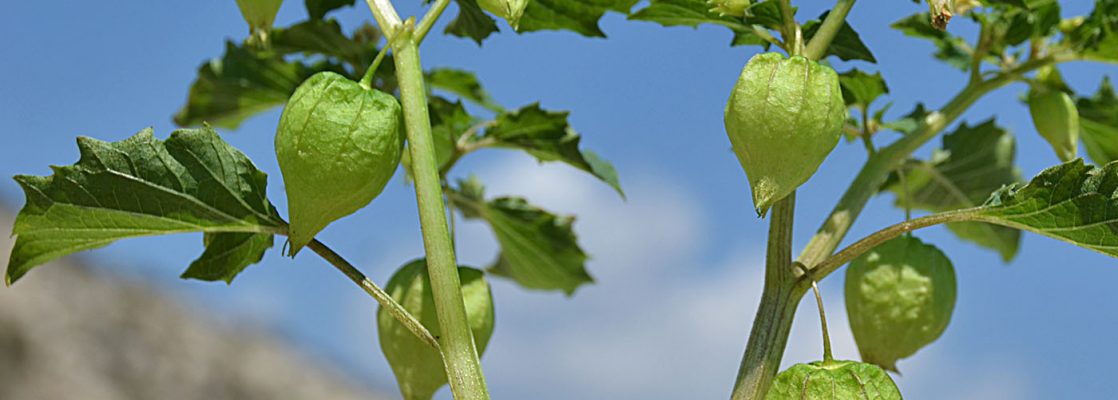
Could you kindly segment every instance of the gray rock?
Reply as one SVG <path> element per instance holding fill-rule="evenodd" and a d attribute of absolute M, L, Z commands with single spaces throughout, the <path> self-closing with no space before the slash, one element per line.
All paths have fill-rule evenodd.
<path fill-rule="evenodd" d="M 175 300 L 163 297 L 138 283 L 128 282 L 91 271 L 73 256 L 39 267 L 13 287 L 0 288 L 0 400 L 80 400 L 155 399 L 163 400 L 226 399 L 381 399 L 320 361 L 298 354 L 283 342 L 260 331 L 238 327 L 197 315 Z M 6 262 L 12 243 L 9 235 L 12 219 L 0 212 L 0 248 Z"/>

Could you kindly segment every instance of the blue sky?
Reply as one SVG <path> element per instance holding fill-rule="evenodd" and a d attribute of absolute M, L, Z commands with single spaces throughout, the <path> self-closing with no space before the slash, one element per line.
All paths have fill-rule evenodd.
<path fill-rule="evenodd" d="M 541 165 L 519 154 L 490 149 L 466 158 L 455 171 L 476 174 L 488 183 L 490 194 L 521 194 L 554 211 L 580 215 L 575 228 L 592 259 L 588 265 L 598 284 L 580 289 L 574 297 L 526 291 L 494 279 L 498 329 L 483 361 L 495 398 L 572 399 L 718 399 L 728 395 L 759 295 L 765 223 L 755 218 L 745 178 L 722 129 L 722 111 L 730 89 L 745 62 L 757 48 L 728 48 L 729 31 L 715 28 L 667 28 L 610 14 L 601 23 L 610 39 L 588 39 L 566 32 L 497 35 L 481 47 L 462 39 L 433 34 L 421 48 L 425 66 L 450 66 L 474 70 L 499 103 L 514 107 L 539 100 L 545 108 L 572 110 L 571 122 L 584 136 L 583 144 L 615 163 L 630 199 L 626 203 L 593 178 L 560 165 Z M 221 54 L 224 38 L 239 40 L 246 31 L 233 0 L 196 2 L 17 2 L 6 5 L 0 68 L 0 175 L 49 174 L 48 166 L 77 160 L 76 134 L 117 141 L 151 125 L 162 138 L 175 128 L 169 117 L 181 106 L 199 63 Z M 945 229 L 931 228 L 917 235 L 945 250 L 957 268 L 960 298 L 945 336 L 898 366 L 905 374 L 896 380 L 908 398 L 1001 399 L 1104 398 L 1109 395 L 1115 347 L 1118 261 L 1029 233 L 1016 260 L 1004 265 L 995 254 L 955 240 Z M 376 345 L 375 305 L 340 275 L 307 251 L 292 261 L 273 251 L 230 286 L 176 279 L 187 263 L 201 251 L 199 235 L 132 240 L 82 255 L 105 265 L 102 269 L 154 285 L 187 301 L 198 312 L 269 327 L 315 357 L 344 366 L 354 378 L 395 396 L 394 381 Z M 931 58 L 932 44 L 908 38 L 886 26 L 925 7 L 906 1 L 862 2 L 855 6 L 850 21 L 876 55 L 892 91 L 893 116 L 905 113 L 918 101 L 938 108 L 965 82 L 963 74 Z M 382 284 L 398 266 L 421 254 L 413 193 L 399 175 L 370 207 L 328 228 L 321 237 Z M 795 245 L 802 247 L 866 158 L 861 144 L 840 144 L 798 196 Z M 1019 166 L 1027 177 L 1059 161 L 1035 132 L 1019 97 L 1025 87 L 1016 83 L 982 99 L 962 119 L 975 124 L 994 116 L 1017 137 Z M 283 188 L 271 146 L 279 109 L 222 134 L 270 175 L 269 193 L 282 211 Z M 814 303 L 803 301 L 784 363 L 817 360 L 821 353 Z M 842 273 L 822 283 L 837 357 L 857 358 L 842 306 Z M 486 226 L 465 223 L 458 232 L 461 263 L 482 266 L 491 261 L 496 247 Z M 848 242 L 903 218 L 888 195 L 874 198 L 853 229 Z M 1115 66 L 1071 64 L 1061 67 L 1073 88 L 1091 94 L 1104 74 L 1118 77 Z M 14 209 L 24 200 L 16 183 L 0 183 L 0 203 Z M 283 25 L 304 18 L 301 1 L 288 0 L 276 24 Z M 352 8 L 336 14 L 348 29 L 371 17 L 365 8 Z M 800 20 L 820 14 L 831 2 L 798 0 Z M 1065 2 L 1065 15 L 1087 13 L 1089 1 Z M 401 14 L 419 13 L 419 2 L 400 1 Z M 876 68 L 864 63 L 836 63 L 837 70 Z M 969 38 L 975 31 L 963 21 L 951 27 Z M 878 144 L 896 137 L 885 131 Z"/>

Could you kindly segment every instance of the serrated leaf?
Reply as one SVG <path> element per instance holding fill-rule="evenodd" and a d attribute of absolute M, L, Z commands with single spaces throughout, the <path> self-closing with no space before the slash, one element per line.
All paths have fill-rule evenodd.
<path fill-rule="evenodd" d="M 911 161 L 904 166 L 905 174 L 904 179 L 891 179 L 886 185 L 897 197 L 896 206 L 939 212 L 973 207 L 979 205 L 993 192 L 1006 185 L 1021 182 L 1021 177 L 1014 164 L 1015 146 L 1014 137 L 991 120 L 973 127 L 964 124 L 955 131 L 943 137 L 943 147 L 935 152 L 930 161 Z M 950 230 L 962 239 L 974 242 L 981 246 L 995 250 L 1008 262 L 1017 252 L 1021 232 L 1011 228 L 973 222 L 958 222 L 947 225 Z"/>
<path fill-rule="evenodd" d="M 339 23 L 333 19 L 326 20 L 312 19 L 273 32 L 270 38 L 271 49 L 283 55 L 299 53 L 307 57 L 320 56 L 330 57 L 340 62 L 344 62 L 361 69 L 353 75 L 361 75 L 367 65 L 371 64 L 378 51 L 377 44 L 379 36 L 371 26 L 363 27 L 366 31 L 372 31 L 371 35 L 356 35 L 352 39 L 344 33 Z"/>
<path fill-rule="evenodd" d="M 305 0 L 304 3 L 310 18 L 313 19 L 322 19 L 329 12 L 336 9 L 348 6 L 353 6 L 356 0 Z"/>
<path fill-rule="evenodd" d="M 535 103 L 512 112 L 506 112 L 499 115 L 493 125 L 486 130 L 482 139 L 494 140 L 494 146 L 522 150 L 537 158 L 540 162 L 559 161 L 590 173 L 609 185 L 624 197 L 616 172 L 612 165 L 589 151 L 580 149 L 581 136 L 573 131 L 568 124 L 568 112 L 556 112 L 543 110 Z"/>
<path fill-rule="evenodd" d="M 442 357 L 436 350 L 418 338 L 382 307 L 378 309 L 377 319 L 380 345 L 397 379 L 403 398 L 411 400 L 431 399 L 434 393 L 448 382 Z M 416 317 L 436 339 L 442 335 L 435 307 L 435 303 L 425 260 L 420 258 L 405 265 L 392 276 L 385 289 L 402 307 Z M 481 270 L 460 266 L 458 270 L 461 287 L 461 294 L 466 307 L 466 315 L 479 356 L 484 352 L 493 333 L 495 316 L 490 288 Z"/>
<path fill-rule="evenodd" d="M 481 85 L 474 73 L 462 70 L 449 68 L 436 68 L 428 71 L 426 83 L 432 88 L 444 91 L 458 96 L 463 99 L 473 102 L 495 112 L 501 112 L 505 110 L 492 99 L 490 95 Z"/>
<path fill-rule="evenodd" d="M 459 182 L 459 190 L 451 192 L 452 203 L 461 210 L 465 218 L 482 219 L 488 222 L 501 246 L 501 251 L 495 263 L 489 269 L 490 273 L 512 279 L 525 288 L 543 290 L 560 290 L 570 296 L 580 285 L 593 282 L 584 265 L 587 257 L 579 246 L 572 228 L 574 217 L 561 217 L 527 203 L 523 198 L 501 197 L 486 201 L 481 183 L 471 177 L 469 181 Z"/>
<path fill-rule="evenodd" d="M 843 98 L 848 106 L 855 106 L 861 109 L 865 110 L 874 100 L 883 95 L 889 93 L 889 89 L 880 72 L 870 75 L 856 68 L 839 75 Z"/>
<path fill-rule="evenodd" d="M 861 60 L 876 64 L 876 60 L 872 53 L 862 41 L 857 33 L 845 20 L 843 24 L 835 35 L 825 54 L 835 56 L 844 61 Z M 828 11 L 820 15 L 818 19 L 809 21 L 803 25 L 802 30 L 805 41 L 809 41 L 819 29 L 821 23 L 829 13 Z"/>
<path fill-rule="evenodd" d="M 518 32 L 528 32 L 546 30 L 567 30 L 591 37 L 605 37 L 599 26 L 599 21 L 608 10 L 624 14 L 628 14 L 630 10 L 639 0 L 531 0 L 520 20 Z"/>
<path fill-rule="evenodd" d="M 288 62 L 272 52 L 259 52 L 227 41 L 225 53 L 222 58 L 209 61 L 199 68 L 197 79 L 191 86 L 186 105 L 174 116 L 175 123 L 181 126 L 198 126 L 207 123 L 234 130 L 244 119 L 283 104 L 299 83 L 315 73 L 317 69 L 309 67 L 300 62 Z"/>
<path fill-rule="evenodd" d="M 753 5 L 749 10 L 749 15 L 746 19 L 747 23 L 752 24 L 760 25 L 773 30 L 780 30 L 783 25 L 783 16 L 778 1 L 774 0 L 767 0 Z M 798 7 L 793 7 L 793 17 L 798 10 Z"/>
<path fill-rule="evenodd" d="M 931 16 L 927 13 L 917 13 L 889 25 L 893 28 L 901 31 L 908 36 L 930 40 L 936 45 L 937 51 L 934 55 L 937 59 L 941 60 L 956 68 L 964 71 L 969 69 L 972 57 L 967 43 L 964 39 L 936 29 L 931 24 Z"/>
<path fill-rule="evenodd" d="M 469 38 L 481 45 L 483 40 L 493 33 L 500 31 L 495 20 L 482 10 L 475 0 L 456 0 L 459 10 L 458 15 L 447 24 L 444 33 L 458 37 Z"/>
<path fill-rule="evenodd" d="M 895 384 L 885 371 L 875 365 L 850 361 L 819 361 L 806 364 L 796 364 L 776 376 L 765 398 L 769 400 L 811 400 L 834 399 L 881 400 L 902 400 L 901 395 Z"/>
<path fill-rule="evenodd" d="M 1097 164 L 1102 165 L 1118 159 L 1118 99 L 1109 78 L 1104 78 L 1095 95 L 1090 98 L 1078 98 L 1076 104 L 1079 111 L 1081 129 L 1080 134 L 1088 155 Z"/>
<path fill-rule="evenodd" d="M 1098 167 L 1085 164 L 1080 158 L 1042 171 L 1026 185 L 1006 187 L 994 193 L 984 205 L 974 211 L 973 219 L 1030 231 L 1118 258 L 1118 204 L 1113 200 L 1118 192 L 1118 163 L 1114 162 Z"/>
<path fill-rule="evenodd" d="M 266 196 L 266 175 L 255 167 L 246 156 L 220 139 L 216 132 L 208 128 L 176 131 L 165 142 L 155 138 L 150 127 L 123 141 L 110 143 L 79 136 L 80 160 L 72 166 L 56 167 L 52 176 L 16 176 L 27 196 L 26 204 L 17 217 L 13 231 L 16 242 L 10 257 L 6 277 L 10 285 L 34 267 L 68 254 L 102 247 L 120 239 L 178 233 L 199 232 L 211 233 L 206 242 L 207 252 L 190 266 L 185 277 L 230 280 L 244 267 L 257 261 L 270 244 L 272 234 L 282 231 L 282 221 Z"/>

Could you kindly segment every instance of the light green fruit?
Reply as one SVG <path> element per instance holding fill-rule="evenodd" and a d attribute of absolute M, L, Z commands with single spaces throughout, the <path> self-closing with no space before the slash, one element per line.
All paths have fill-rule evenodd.
<path fill-rule="evenodd" d="M 710 11 L 723 16 L 743 17 L 745 16 L 745 12 L 751 4 L 751 0 L 708 0 L 708 5 L 711 6 Z"/>
<path fill-rule="evenodd" d="M 333 72 L 320 72 L 303 82 L 289 100 L 281 116 L 275 139 L 276 154 L 283 177 L 288 200 L 290 255 L 294 255 L 328 224 L 350 214 L 367 205 L 381 192 L 399 164 L 404 140 L 402 125 L 401 107 L 394 96 L 362 87 L 357 83 Z"/>
<path fill-rule="evenodd" d="M 282 4 L 283 0 L 237 0 L 237 3 L 245 20 L 253 31 L 258 30 L 267 30 L 271 28 L 275 18 Z"/>
<path fill-rule="evenodd" d="M 477 3 L 483 9 L 506 20 L 514 29 L 518 29 L 519 21 L 528 5 L 530 0 L 478 0 Z"/>
<path fill-rule="evenodd" d="M 382 307 L 377 316 L 380 345 L 393 371 L 404 399 L 409 400 L 429 400 L 437 390 L 448 383 L 442 359 L 438 352 L 417 338 Z M 407 264 L 394 274 L 384 290 L 413 315 L 437 338 L 441 335 L 425 261 L 421 259 Z M 489 286 L 480 270 L 466 267 L 458 267 L 462 293 L 466 308 L 467 319 L 479 354 L 483 353 L 492 335 L 494 327 L 494 310 Z"/>
<path fill-rule="evenodd" d="M 819 361 L 806 364 L 796 364 L 777 375 L 765 398 L 772 400 L 902 400 L 900 392 L 888 374 L 876 365 L 851 361 Z"/>
<path fill-rule="evenodd" d="M 846 273 L 845 296 L 849 322 L 863 361 L 876 364 L 888 370 L 897 371 L 895 364 L 898 359 L 908 357 L 935 340 L 944 332 L 951 318 L 956 298 L 956 278 L 951 262 L 940 250 L 913 237 L 903 236 L 884 243 L 850 263 Z"/>
<path fill-rule="evenodd" d="M 1033 87 L 1027 95 L 1027 100 L 1034 125 L 1039 134 L 1049 143 L 1061 161 L 1068 161 L 1077 158 L 1079 128 L 1079 114 L 1074 100 L 1066 93 L 1062 91 L 1040 87 Z"/>
<path fill-rule="evenodd" d="M 838 142 L 847 114 L 837 75 L 832 69 L 800 56 L 785 58 L 780 53 L 765 53 L 754 56 L 745 67 L 729 99 L 725 112 L 725 127 L 734 150 L 749 179 L 757 212 L 763 216 L 775 202 L 787 196 L 811 177 Z"/>

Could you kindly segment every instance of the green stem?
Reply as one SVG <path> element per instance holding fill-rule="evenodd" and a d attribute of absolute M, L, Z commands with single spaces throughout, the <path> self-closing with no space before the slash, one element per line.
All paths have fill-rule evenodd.
<path fill-rule="evenodd" d="M 821 280 L 837 269 L 880 244 L 904 234 L 918 229 L 951 222 L 958 222 L 975 220 L 978 208 L 970 208 L 961 210 L 939 213 L 905 221 L 882 229 L 852 244 L 810 269 L 811 276 L 803 278 L 811 280 Z"/>
<path fill-rule="evenodd" d="M 813 279 L 811 281 L 811 287 L 814 293 L 816 300 L 820 317 L 823 342 L 823 364 L 829 364 L 833 362 L 833 357 L 830 339 L 822 296 L 818 288 L 817 282 Z"/>
<path fill-rule="evenodd" d="M 791 247 L 792 241 L 795 197 L 795 192 L 775 204 L 772 210 L 769 232 L 765 280 L 761 303 L 754 320 L 746 351 L 743 356 L 731 399 L 760 399 L 764 397 L 773 378 L 778 371 L 798 301 L 804 293 L 803 289 L 794 285 L 795 278 L 792 272 Z"/>
<path fill-rule="evenodd" d="M 381 31 L 390 43 L 397 30 L 403 24 L 390 0 L 365 0 L 379 26 Z"/>
<path fill-rule="evenodd" d="M 779 6 L 783 24 L 781 32 L 785 44 L 785 48 L 788 52 L 790 56 L 799 54 L 802 47 L 802 37 L 798 34 L 799 28 L 795 21 L 794 15 L 795 11 L 791 4 L 791 0 L 779 0 Z"/>
<path fill-rule="evenodd" d="M 837 33 L 841 28 L 845 22 L 846 17 L 854 4 L 856 0 L 838 0 L 818 29 L 813 37 L 806 46 L 803 54 L 808 58 L 814 60 L 819 60 L 825 55 L 828 48 Z"/>
<path fill-rule="evenodd" d="M 453 246 L 449 232 L 441 182 L 433 142 L 423 73 L 413 26 L 405 25 L 395 33 L 393 50 L 403 109 L 423 238 L 437 315 L 441 329 L 440 341 L 451 387 L 456 399 L 463 400 L 485 399 L 489 397 L 462 296 Z"/>
<path fill-rule="evenodd" d="M 415 35 L 414 35 L 416 43 L 421 43 L 427 34 L 449 4 L 451 0 L 436 0 L 432 6 L 420 21 L 416 29 Z"/>
<path fill-rule="evenodd" d="M 307 244 L 309 248 L 344 274 L 360 287 L 383 307 L 398 321 L 422 341 L 437 351 L 440 347 L 439 343 L 423 325 L 381 288 L 369 279 L 355 267 L 338 254 L 316 239 Z"/>
<path fill-rule="evenodd" d="M 391 46 L 391 42 L 388 42 L 378 53 L 375 58 L 365 72 L 362 78 L 359 82 L 359 85 L 367 90 L 371 90 L 376 71 L 385 58 L 388 51 Z"/>

